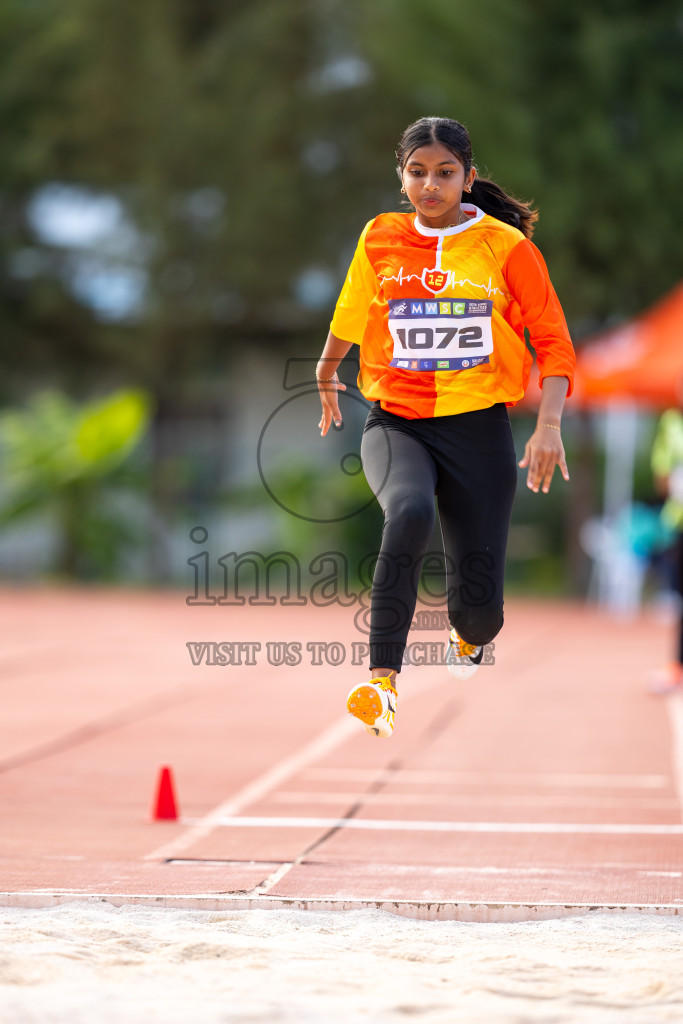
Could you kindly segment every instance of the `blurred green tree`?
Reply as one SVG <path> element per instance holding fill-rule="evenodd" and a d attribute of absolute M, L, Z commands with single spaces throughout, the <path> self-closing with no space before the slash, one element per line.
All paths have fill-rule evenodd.
<path fill-rule="evenodd" d="M 231 0 L 71 0 L 5 0 L 0 10 L 0 118 L 4 126 L 0 170 L 0 402 L 11 402 L 47 383 L 83 397 L 96 387 L 133 384 L 153 395 L 150 490 L 158 512 L 168 521 L 186 496 L 177 473 L 179 420 L 220 420 L 240 386 L 237 368 L 245 354 L 266 350 L 278 373 L 286 355 L 318 351 L 340 281 L 365 220 L 400 203 L 392 153 L 404 126 L 420 114 L 451 114 L 469 125 L 479 169 L 541 208 L 538 236 L 576 336 L 640 310 L 680 278 L 679 223 L 683 217 L 682 32 L 678 0 L 645 6 L 635 0 L 583 0 L 569 8 L 558 0 L 482 0 L 474 6 L 461 0 L 253 0 L 249 5 Z M 52 234 L 44 210 L 52 202 Z"/>
<path fill-rule="evenodd" d="M 4 309 L 0 359 L 9 367 L 4 389 L 42 370 L 83 388 L 93 372 L 138 380 L 160 397 L 159 414 L 193 375 L 211 374 L 250 343 L 307 345 L 325 323 L 352 246 L 366 218 L 399 202 L 391 155 L 401 130 L 413 117 L 432 112 L 451 113 L 469 124 L 480 167 L 541 206 L 540 236 L 573 323 L 587 326 L 636 311 L 677 280 L 683 133 L 680 123 L 683 44 L 679 5 L 669 0 L 647 9 L 634 0 L 574 4 L 482 0 L 475 6 L 449 0 L 318 0 L 257 0 L 249 5 L 215 0 L 75 1 L 67 7 L 52 1 L 6 0 L 0 13 L 0 110 L 6 134 L 0 162 Z M 99 253 L 101 274 L 124 268 L 137 275 L 142 300 L 132 312 L 99 309 L 83 286 L 85 253 L 42 237 L 26 211 L 40 186 L 56 182 L 73 184 L 92 196 L 116 196 L 129 228 L 116 253 Z M 649 197 L 646 232 L 638 222 L 645 196 Z"/>
<path fill-rule="evenodd" d="M 637 313 L 680 281 L 683 271 L 677 225 L 683 221 L 683 121 L 679 115 L 683 105 L 683 14 L 678 0 L 663 0 L 651 6 L 635 0 L 600 0 L 570 4 L 530 0 L 527 6 L 533 27 L 524 47 L 533 72 L 527 106 L 534 126 L 533 143 L 538 176 L 534 194 L 542 213 L 537 233 L 571 323 L 579 337 L 612 321 Z"/>
<path fill-rule="evenodd" d="M 0 449 L 3 467 L 3 492 L 0 498 L 0 528 L 37 513 L 49 513 L 58 535 L 57 552 L 53 569 L 56 575 L 70 577 L 113 578 L 122 547 L 130 548 L 137 540 L 128 523 L 128 518 L 117 512 L 112 496 L 136 481 L 127 464 L 127 460 L 143 436 L 149 424 L 150 404 L 146 394 L 135 391 L 122 391 L 79 406 L 57 391 L 36 394 L 26 409 L 11 409 L 0 413 Z"/>

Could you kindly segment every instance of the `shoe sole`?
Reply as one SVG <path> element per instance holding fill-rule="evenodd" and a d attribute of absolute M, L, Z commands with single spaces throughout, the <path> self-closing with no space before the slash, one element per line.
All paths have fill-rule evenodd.
<path fill-rule="evenodd" d="M 349 713 L 360 720 L 364 725 L 372 727 L 382 713 L 382 702 L 375 688 L 366 684 L 353 689 L 347 700 L 347 709 Z"/>
<path fill-rule="evenodd" d="M 466 680 L 472 677 L 481 666 L 476 663 L 467 663 L 461 660 L 458 662 L 447 662 L 446 667 L 451 676 L 460 680 Z"/>

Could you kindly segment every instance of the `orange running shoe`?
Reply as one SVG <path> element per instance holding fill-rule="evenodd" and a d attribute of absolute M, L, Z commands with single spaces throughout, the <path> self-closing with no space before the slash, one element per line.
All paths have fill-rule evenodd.
<path fill-rule="evenodd" d="M 382 738 L 387 738 L 392 735 L 397 704 L 397 691 L 389 677 L 378 677 L 352 689 L 347 698 L 347 710 L 362 723 L 366 731 L 371 735 Z"/>
<path fill-rule="evenodd" d="M 447 669 L 451 675 L 461 680 L 469 679 L 479 667 L 483 654 L 483 647 L 469 644 L 460 638 L 455 629 L 451 628 L 449 639 L 449 647 L 446 658 Z"/>

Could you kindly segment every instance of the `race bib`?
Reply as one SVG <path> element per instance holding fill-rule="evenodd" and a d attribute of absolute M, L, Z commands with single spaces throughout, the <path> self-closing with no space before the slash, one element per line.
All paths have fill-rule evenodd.
<path fill-rule="evenodd" d="M 389 301 L 389 327 L 394 344 L 391 366 L 407 370 L 424 371 L 449 371 L 466 369 L 488 362 L 493 349 L 491 322 L 493 302 L 489 300 L 450 299 L 444 300 L 402 299 Z"/>

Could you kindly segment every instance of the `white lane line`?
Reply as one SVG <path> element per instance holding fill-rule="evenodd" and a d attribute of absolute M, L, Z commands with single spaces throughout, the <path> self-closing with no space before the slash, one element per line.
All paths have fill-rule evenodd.
<path fill-rule="evenodd" d="M 337 722 L 296 753 L 283 759 L 203 817 L 195 820 L 182 819 L 182 823 L 190 826 L 185 832 L 144 856 L 144 860 L 163 860 L 173 858 L 207 837 L 227 818 L 260 799 L 314 761 L 328 754 L 358 732 L 358 721 L 348 716 Z"/>
<path fill-rule="evenodd" d="M 416 831 L 439 832 L 524 834 L 559 834 L 654 835 L 683 836 L 683 824 L 604 824 L 519 822 L 419 821 L 380 819 L 292 817 L 223 817 L 216 815 L 212 820 L 211 827 L 282 828 L 302 828 L 325 829 L 339 828 L 387 831 Z M 187 824 L 194 824 L 192 819 L 182 819 Z M 197 819 L 197 825 L 201 826 L 205 819 Z"/>
<path fill-rule="evenodd" d="M 409 877 L 419 874 L 423 876 L 437 877 L 459 875 L 487 876 L 508 875 L 532 878 L 554 876 L 560 878 L 581 877 L 597 871 L 610 871 L 613 878 L 617 872 L 646 877 L 683 878 L 683 871 L 652 870 L 611 862 L 591 862 L 589 867 L 525 867 L 516 865 L 507 867 L 493 866 L 468 866 L 452 865 L 444 866 L 417 864 L 411 865 L 391 864 L 392 877 Z M 169 865 L 189 865 L 203 867 L 245 867 L 245 861 L 181 859 L 170 860 Z M 381 874 L 387 870 L 384 865 L 370 865 L 363 865 L 364 873 Z M 278 870 L 289 869 L 293 865 L 289 862 L 284 862 Z M 45 890 L 49 891 L 73 891 L 71 890 Z M 264 869 L 273 865 L 265 864 Z"/>
<path fill-rule="evenodd" d="M 504 802 L 506 806 L 531 807 L 575 807 L 599 809 L 610 808 L 626 810 L 662 810 L 675 813 L 679 806 L 676 798 L 599 796 L 582 794 L 497 794 L 488 792 L 483 794 L 433 793 L 406 793 L 384 792 L 362 794 L 337 791 L 289 791 L 274 792 L 268 799 L 270 803 L 315 805 L 366 804 L 397 806 L 457 806 L 466 807 L 497 806 Z M 400 785 L 400 771 L 395 774 Z"/>
<path fill-rule="evenodd" d="M 675 693 L 667 696 L 666 698 L 672 735 L 672 756 L 674 781 L 680 808 L 681 815 L 683 819 L 683 694 Z"/>
<path fill-rule="evenodd" d="M 683 879 L 683 871 L 654 871 L 622 864 L 592 862 L 588 867 L 497 867 L 486 865 L 462 867 L 456 864 L 450 864 L 445 867 L 434 864 L 391 864 L 392 878 L 410 878 L 418 874 L 424 878 L 450 878 L 460 875 L 482 877 L 509 874 L 521 878 L 557 878 L 566 880 L 572 878 L 584 878 L 589 874 L 593 875 L 595 871 L 610 871 L 613 880 L 616 871 L 643 878 L 662 879 Z M 176 860 L 169 860 L 169 866 L 191 864 L 203 867 L 219 867 L 244 866 L 244 861 L 224 860 L 184 860 L 180 857 Z M 373 864 L 364 864 L 364 873 L 386 873 L 386 866 Z M 288 861 L 279 868 L 282 877 L 293 865 Z M 44 892 L 73 892 L 69 889 L 56 890 L 47 888 Z M 264 886 L 257 886 L 251 893 L 264 892 Z M 276 881 L 271 875 L 268 887 L 272 888 Z"/>
<path fill-rule="evenodd" d="M 283 863 L 280 867 L 265 878 L 265 880 L 251 891 L 253 895 L 263 895 L 268 893 L 294 866 L 299 864 L 304 857 L 301 856 L 294 861 Z"/>
<path fill-rule="evenodd" d="M 396 777 L 403 783 L 434 785 L 490 785 L 548 787 L 623 789 L 650 789 L 665 788 L 670 785 L 670 779 L 667 775 L 651 774 L 546 773 L 485 772 L 450 770 L 401 770 Z M 369 770 L 361 768 L 346 768 L 318 767 L 307 770 L 303 776 L 307 781 L 333 782 L 338 781 L 367 781 Z"/>

